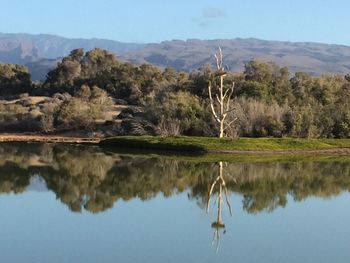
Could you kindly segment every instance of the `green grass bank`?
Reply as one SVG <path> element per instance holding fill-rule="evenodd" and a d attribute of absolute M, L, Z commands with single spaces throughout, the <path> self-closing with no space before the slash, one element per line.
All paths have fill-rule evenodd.
<path fill-rule="evenodd" d="M 100 143 L 102 145 L 126 148 L 154 150 L 175 151 L 195 152 L 202 153 L 229 153 L 250 152 L 254 153 L 275 152 L 298 152 L 317 151 L 343 149 L 350 149 L 350 139 L 308 139 L 286 138 L 241 138 L 233 139 L 225 138 L 221 139 L 213 137 L 188 137 L 184 136 L 176 137 L 137 136 L 136 136 L 121 136 L 103 139 Z"/>

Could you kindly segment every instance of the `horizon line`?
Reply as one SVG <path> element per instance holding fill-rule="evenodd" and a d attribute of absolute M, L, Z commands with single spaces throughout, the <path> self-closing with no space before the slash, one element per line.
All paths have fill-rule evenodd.
<path fill-rule="evenodd" d="M 221 41 L 234 40 L 254 40 L 272 42 L 288 43 L 303 44 L 315 44 L 332 45 L 350 47 L 350 44 L 334 43 L 314 41 L 296 41 L 286 40 L 266 39 L 255 37 L 243 37 L 221 38 L 207 38 L 205 39 L 197 38 L 177 39 L 179 38 L 167 39 L 156 42 L 131 41 L 123 41 L 115 39 L 110 38 L 98 37 L 70 37 L 52 33 L 32 33 L 20 32 L 12 33 L 0 31 L 0 35 L 16 35 L 39 36 L 44 36 L 57 37 L 66 39 L 71 40 L 94 40 L 113 41 L 126 44 L 138 44 L 142 45 L 153 44 L 160 44 L 165 42 L 180 41 L 184 42 L 193 41 L 218 41 L 223 40 Z"/>

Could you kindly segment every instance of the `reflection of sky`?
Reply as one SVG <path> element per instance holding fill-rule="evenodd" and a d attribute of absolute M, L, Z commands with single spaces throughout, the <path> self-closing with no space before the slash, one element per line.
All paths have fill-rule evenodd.
<path fill-rule="evenodd" d="M 35 175 L 35 176 L 30 177 L 30 182 L 28 186 L 27 188 L 26 186 L 26 191 L 35 191 L 39 192 L 48 191 L 45 180 L 41 177 L 39 175 Z"/>
<path fill-rule="evenodd" d="M 169 262 L 286 262 L 348 262 L 350 258 L 350 197 L 348 193 L 329 200 L 310 198 L 303 202 L 295 202 L 289 197 L 286 208 L 278 208 L 272 213 L 265 212 L 254 215 L 242 211 L 242 197 L 235 195 L 230 196 L 234 216 L 230 217 L 227 210 L 223 209 L 223 220 L 226 225 L 226 234 L 222 235 L 220 249 L 218 254 L 211 245 L 213 230 L 210 224 L 215 220 L 216 212 L 213 206 L 209 215 L 199 208 L 194 200 L 188 200 L 186 193 L 168 198 L 158 197 L 145 202 L 135 199 L 128 202 L 117 201 L 113 208 L 97 215 L 86 212 L 73 213 L 55 197 L 55 193 L 31 191 L 16 195 L 12 194 L 0 196 L 0 234 L 1 262 L 24 262 L 28 263 L 35 262 L 75 262 L 102 262 Z"/>

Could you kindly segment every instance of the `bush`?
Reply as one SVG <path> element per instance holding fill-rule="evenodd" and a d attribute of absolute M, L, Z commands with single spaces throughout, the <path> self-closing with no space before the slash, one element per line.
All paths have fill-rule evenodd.
<path fill-rule="evenodd" d="M 204 135 L 206 130 L 209 130 L 207 120 L 210 124 L 211 119 L 210 115 L 199 98 L 187 92 L 181 91 L 176 92 L 164 92 L 159 94 L 151 101 L 147 104 L 146 111 L 147 118 L 155 124 L 156 124 L 162 135 L 177 135 L 181 134 L 190 135 Z"/>

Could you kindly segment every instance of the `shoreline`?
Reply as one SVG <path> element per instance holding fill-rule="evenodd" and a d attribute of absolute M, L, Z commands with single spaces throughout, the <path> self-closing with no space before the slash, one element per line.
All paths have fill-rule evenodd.
<path fill-rule="evenodd" d="M 46 135 L 14 134 L 1 134 L 0 137 L 0 142 L 37 142 L 58 143 L 64 143 L 85 144 L 97 144 L 102 140 L 99 138 L 94 138 L 84 137 L 72 136 Z"/>
<path fill-rule="evenodd" d="M 226 150 L 212 151 L 208 151 L 209 154 L 235 155 L 253 155 L 257 156 L 268 155 L 309 155 L 313 154 L 318 155 L 327 155 L 346 156 L 350 155 L 350 148 L 334 148 L 332 149 L 325 149 L 303 150 L 280 150 L 272 151 L 266 150 L 256 151 L 238 150 L 234 150 L 230 151 Z"/>
<path fill-rule="evenodd" d="M 326 147 L 322 145 L 315 144 L 317 142 L 324 143 L 325 140 L 328 142 L 337 142 L 338 139 L 300 139 L 287 138 L 283 139 L 279 138 L 251 138 L 227 139 L 220 139 L 213 137 L 209 138 L 205 137 L 179 137 L 135 136 L 122 136 L 107 138 L 103 138 L 76 136 L 50 135 L 15 134 L 0 134 L 0 142 L 56 143 L 79 144 L 91 144 L 95 145 L 122 148 L 127 148 L 135 150 L 157 151 L 182 152 L 186 153 L 205 154 L 236 155 L 254 155 L 258 156 L 269 155 L 323 155 L 346 156 L 350 156 L 350 139 L 341 139 L 346 142 L 346 147 L 337 147 L 337 145 Z M 271 143 L 278 143 L 279 148 L 274 149 L 268 148 L 263 148 L 260 144 L 267 140 Z M 306 145 L 310 148 L 300 148 L 305 143 L 312 142 L 317 146 L 313 146 Z M 243 146 L 238 143 L 244 141 L 251 143 Z M 232 144 L 231 149 L 227 149 L 228 144 Z M 209 140 L 212 145 L 206 144 Z M 252 145 L 257 148 L 259 149 L 254 149 Z M 300 145 L 296 145 L 297 141 Z"/>
<path fill-rule="evenodd" d="M 167 151 L 206 154 L 235 155 L 256 155 L 260 156 L 265 155 L 327 155 L 350 156 L 350 139 L 306 139 L 284 138 L 249 138 L 227 139 L 229 138 L 220 139 L 213 137 L 188 137 L 182 136 L 178 137 L 136 136 L 120 136 L 101 140 L 100 146 L 126 148 L 153 151 Z"/>

